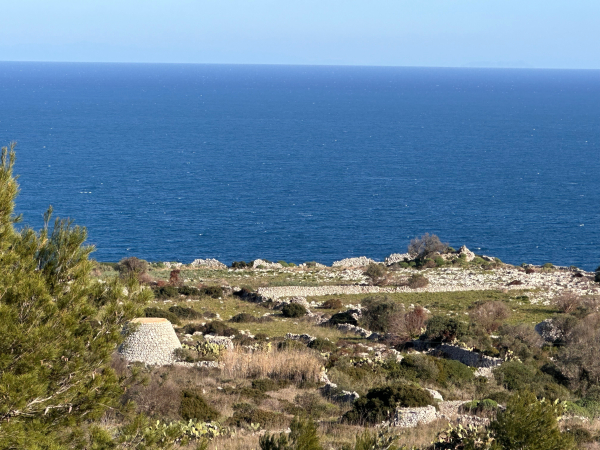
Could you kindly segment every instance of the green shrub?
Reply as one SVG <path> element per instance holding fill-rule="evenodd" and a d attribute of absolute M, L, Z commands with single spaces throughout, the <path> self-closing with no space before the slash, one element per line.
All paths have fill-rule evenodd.
<path fill-rule="evenodd" d="M 173 313 L 178 317 L 182 319 L 191 320 L 198 319 L 203 317 L 202 313 L 199 312 L 189 307 L 183 307 L 178 305 L 174 305 L 169 308 L 169 312 Z"/>
<path fill-rule="evenodd" d="M 205 401 L 201 394 L 195 390 L 186 389 L 181 392 L 181 401 L 179 411 L 182 418 L 186 421 L 192 419 L 202 421 L 212 421 L 218 419 L 219 413 Z"/>
<path fill-rule="evenodd" d="M 177 297 L 179 294 L 177 287 L 167 285 L 169 286 L 165 286 L 154 288 L 153 289 L 154 294 L 156 298 L 161 299 L 165 299 Z"/>
<path fill-rule="evenodd" d="M 201 293 L 200 289 L 190 286 L 180 286 L 178 289 L 178 293 L 182 295 L 189 296 L 199 296 Z"/>
<path fill-rule="evenodd" d="M 306 345 L 302 342 L 297 340 L 286 339 L 286 340 L 279 342 L 277 345 L 278 350 L 304 350 L 306 349 Z"/>
<path fill-rule="evenodd" d="M 413 289 L 421 288 L 426 286 L 429 284 L 429 280 L 423 275 L 419 274 L 414 274 L 410 276 L 407 283 L 410 288 Z"/>
<path fill-rule="evenodd" d="M 147 261 L 133 257 L 129 257 L 121 260 L 118 264 L 116 268 L 122 275 L 134 274 L 138 275 L 145 274 L 149 268 L 149 264 Z"/>
<path fill-rule="evenodd" d="M 390 326 L 390 322 L 393 315 L 401 311 L 401 306 L 397 303 L 389 299 L 385 296 L 381 297 L 377 296 L 373 296 L 362 299 L 361 303 L 366 309 L 362 311 L 362 317 L 360 321 L 362 326 L 369 330 L 379 332 L 388 332 Z"/>
<path fill-rule="evenodd" d="M 553 269 L 554 267 L 555 266 L 551 263 L 549 262 L 542 265 L 543 270 L 544 269 Z"/>
<path fill-rule="evenodd" d="M 505 411 L 498 412 L 496 420 L 489 425 L 498 445 L 503 449 L 559 450 L 568 450 L 576 448 L 572 437 L 559 431 L 557 419 L 562 413 L 562 407 L 557 403 L 546 400 L 538 401 L 532 392 L 523 392 L 514 396 L 509 400 Z"/>
<path fill-rule="evenodd" d="M 306 308 L 300 304 L 296 303 L 287 303 L 282 309 L 283 316 L 289 318 L 296 318 L 306 316 L 307 312 Z"/>
<path fill-rule="evenodd" d="M 491 399 L 485 399 L 481 400 L 474 400 L 461 405 L 459 411 L 466 413 L 486 416 L 490 417 L 489 416 L 494 413 L 498 410 L 498 403 Z"/>
<path fill-rule="evenodd" d="M 212 334 L 220 336 L 234 336 L 238 334 L 238 330 L 234 328 L 228 327 L 225 323 L 221 321 L 215 320 L 216 321 L 209 322 L 203 325 L 195 324 L 188 324 L 184 326 L 183 330 L 185 334 L 192 334 L 195 332 L 199 331 L 205 334 Z"/>
<path fill-rule="evenodd" d="M 252 315 L 247 313 L 239 313 L 231 318 L 229 322 L 238 323 L 255 323 L 259 321 L 259 319 Z"/>
<path fill-rule="evenodd" d="M 327 299 L 321 306 L 322 309 L 341 309 L 343 306 L 342 300 L 338 299 Z"/>
<path fill-rule="evenodd" d="M 165 318 L 170 322 L 174 324 L 180 324 L 180 320 L 176 315 L 171 312 L 167 311 L 154 307 L 148 307 L 144 309 L 144 316 L 151 318 Z"/>
<path fill-rule="evenodd" d="M 580 425 L 571 425 L 566 431 L 565 429 L 565 434 L 571 438 L 578 446 L 582 446 L 584 444 L 593 442 L 596 440 L 591 432 L 582 426 Z"/>
<path fill-rule="evenodd" d="M 422 407 L 434 404 L 434 400 L 431 394 L 427 391 L 417 386 L 409 384 L 396 384 L 372 389 L 368 391 L 367 395 L 356 400 L 353 404 L 353 408 L 343 416 L 343 420 L 352 423 L 377 423 L 385 420 L 392 415 L 397 407 Z"/>
<path fill-rule="evenodd" d="M 359 314 L 359 310 L 348 310 L 334 314 L 329 320 L 328 323 L 331 325 L 345 324 L 358 325 L 358 320 L 353 316 Z"/>
<path fill-rule="evenodd" d="M 274 391 L 287 387 L 289 384 L 289 380 L 273 380 L 269 378 L 264 378 L 260 379 L 252 380 L 252 388 L 261 391 L 261 392 Z"/>
<path fill-rule="evenodd" d="M 467 366 L 457 361 L 438 358 L 427 355 L 407 355 L 397 367 L 392 367 L 390 362 L 387 366 L 390 370 L 390 378 L 395 377 L 401 377 L 410 380 L 434 383 L 446 388 L 450 385 L 463 386 L 472 381 L 474 377 L 472 370 Z"/>
<path fill-rule="evenodd" d="M 206 286 L 201 289 L 201 294 L 212 298 L 217 299 L 223 297 L 223 288 L 220 286 Z"/>
<path fill-rule="evenodd" d="M 324 353 L 327 352 L 332 352 L 336 350 L 337 346 L 332 342 L 326 339 L 321 338 L 317 338 L 309 343 L 308 347 L 319 351 Z"/>
<path fill-rule="evenodd" d="M 290 426 L 290 430 L 289 437 L 286 433 L 281 433 L 277 436 L 268 434 L 268 433 L 259 438 L 259 445 L 261 450 L 324 450 L 320 444 L 317 433 L 317 425 L 311 420 L 306 420 L 295 417 Z"/>
<path fill-rule="evenodd" d="M 237 269 L 244 269 L 250 267 L 252 267 L 252 264 L 249 264 L 243 261 L 234 261 L 231 266 L 232 268 Z"/>
<path fill-rule="evenodd" d="M 445 259 L 440 256 L 438 256 L 434 258 L 434 260 L 435 264 L 439 267 L 444 266 L 446 263 Z"/>
<path fill-rule="evenodd" d="M 466 335 L 468 330 L 468 324 L 451 317 L 435 315 L 428 320 L 425 333 L 425 337 L 432 342 L 451 342 Z"/>
<path fill-rule="evenodd" d="M 232 417 L 228 419 L 227 424 L 240 427 L 257 424 L 264 428 L 280 427 L 284 425 L 285 421 L 285 416 L 280 413 L 259 409 L 247 403 L 239 403 L 234 405 L 234 413 Z"/>
<path fill-rule="evenodd" d="M 385 279 L 387 272 L 387 268 L 382 264 L 374 263 L 370 263 L 367 267 L 365 271 L 365 275 L 371 279 L 373 283 L 378 283 Z"/>

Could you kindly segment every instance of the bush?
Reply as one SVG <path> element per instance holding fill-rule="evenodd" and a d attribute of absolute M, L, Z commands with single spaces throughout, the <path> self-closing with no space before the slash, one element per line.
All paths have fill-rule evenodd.
<path fill-rule="evenodd" d="M 183 307 L 178 305 L 174 305 L 169 308 L 169 312 L 173 313 L 179 318 L 189 320 L 193 320 L 198 319 L 203 317 L 202 313 L 199 312 L 189 307 Z"/>
<path fill-rule="evenodd" d="M 252 388 L 262 392 L 275 391 L 287 387 L 289 383 L 285 380 L 273 380 L 269 378 L 263 378 L 257 379 L 252 381 Z"/>
<path fill-rule="evenodd" d="M 249 264 L 243 261 L 234 261 L 231 266 L 232 268 L 237 269 L 244 269 L 249 267 L 253 267 L 251 263 Z"/>
<path fill-rule="evenodd" d="M 416 237 L 412 239 L 408 247 L 408 253 L 415 256 L 417 258 L 422 259 L 434 253 L 445 253 L 448 248 L 448 243 L 442 243 L 437 235 L 426 233 L 420 237 Z"/>
<path fill-rule="evenodd" d="M 332 352 L 336 350 L 337 346 L 332 342 L 326 339 L 321 338 L 317 338 L 310 343 L 309 342 L 308 347 L 319 351 L 320 352 Z"/>
<path fill-rule="evenodd" d="M 428 285 L 429 284 L 429 280 L 424 276 L 420 274 L 413 274 L 408 280 L 407 284 L 411 289 L 415 289 L 424 287 Z"/>
<path fill-rule="evenodd" d="M 467 334 L 468 328 L 467 324 L 451 317 L 434 315 L 428 321 L 425 333 L 425 337 L 432 342 L 451 342 L 464 336 Z"/>
<path fill-rule="evenodd" d="M 365 275 L 370 278 L 373 284 L 379 284 L 386 280 L 385 279 L 387 274 L 387 268 L 383 264 L 371 263 L 367 267 L 365 271 Z"/>
<path fill-rule="evenodd" d="M 432 395 L 427 391 L 419 387 L 409 384 L 399 384 L 376 388 L 368 391 L 367 395 L 356 400 L 353 404 L 353 409 L 343 416 L 343 420 L 351 423 L 360 424 L 364 422 L 374 424 L 387 419 L 395 412 L 396 407 L 422 407 L 435 404 Z"/>
<path fill-rule="evenodd" d="M 341 300 L 339 299 L 327 299 L 321 306 L 322 309 L 335 309 L 337 310 L 342 308 L 343 304 Z"/>
<path fill-rule="evenodd" d="M 417 305 L 413 310 L 403 314 L 397 314 L 392 317 L 390 324 L 391 331 L 406 339 L 407 340 L 419 337 L 424 331 L 428 316 L 424 308 Z"/>
<path fill-rule="evenodd" d="M 134 274 L 138 276 L 146 273 L 149 267 L 149 263 L 145 260 L 139 259 L 136 257 L 129 257 L 121 260 L 118 264 L 116 268 L 123 276 Z"/>
<path fill-rule="evenodd" d="M 555 297 L 554 302 L 558 310 L 563 313 L 568 314 L 572 313 L 579 308 L 582 304 L 582 300 L 580 296 L 571 291 L 563 291 L 559 296 Z"/>
<path fill-rule="evenodd" d="M 269 322 L 273 320 L 271 317 L 267 316 L 260 317 L 256 317 L 248 313 L 239 313 L 231 318 L 229 322 L 238 323 L 262 323 Z"/>
<path fill-rule="evenodd" d="M 391 322 L 393 316 L 401 311 L 399 304 L 385 297 L 374 297 L 376 296 L 364 298 L 361 302 L 366 309 L 362 311 L 363 315 L 361 319 L 361 324 L 368 330 L 379 332 L 388 332 Z"/>
<path fill-rule="evenodd" d="M 300 304 L 296 303 L 287 303 L 282 309 L 283 316 L 289 318 L 296 318 L 306 316 L 307 312 L 306 308 Z"/>
<path fill-rule="evenodd" d="M 473 373 L 469 367 L 457 361 L 438 358 L 427 355 L 407 355 L 401 362 L 398 368 L 391 367 L 390 377 L 402 377 L 409 380 L 434 383 L 444 387 L 451 385 L 461 386 L 472 381 L 474 377 Z"/>
<path fill-rule="evenodd" d="M 144 316 L 150 318 L 165 318 L 170 322 L 174 324 L 180 324 L 180 320 L 176 315 L 171 312 L 167 311 L 154 307 L 149 307 L 144 309 Z"/>
<path fill-rule="evenodd" d="M 554 267 L 555 266 L 551 263 L 549 262 L 542 265 L 543 270 L 544 269 L 553 269 Z"/>
<path fill-rule="evenodd" d="M 305 420 L 295 417 L 290 426 L 290 431 L 289 436 L 282 432 L 278 436 L 266 434 L 259 438 L 259 445 L 261 450 L 323 450 L 318 438 L 317 431 L 317 425 L 311 420 Z"/>
<path fill-rule="evenodd" d="M 198 296 L 202 293 L 201 292 L 198 288 L 190 286 L 182 286 L 178 288 L 178 293 L 182 295 L 189 296 Z"/>
<path fill-rule="evenodd" d="M 358 321 L 355 316 L 359 315 L 361 313 L 357 310 L 346 310 L 348 311 L 340 312 L 335 314 L 329 319 L 328 323 L 331 325 L 345 324 L 358 325 Z"/>
<path fill-rule="evenodd" d="M 489 301 L 484 303 L 480 304 L 470 311 L 470 316 L 473 321 L 484 328 L 487 333 L 491 333 L 497 330 L 502 325 L 503 321 L 509 317 L 511 313 L 510 309 L 503 301 Z"/>
<path fill-rule="evenodd" d="M 465 413 L 479 415 L 489 417 L 494 414 L 495 414 L 498 409 L 498 404 L 495 400 L 489 399 L 478 400 L 474 400 L 466 403 L 460 406 L 459 411 Z"/>
<path fill-rule="evenodd" d="M 182 391 L 181 396 L 180 410 L 179 411 L 182 418 L 187 421 L 191 419 L 201 421 L 212 421 L 218 419 L 219 413 L 206 402 L 200 393 L 195 390 L 186 390 Z"/>
<path fill-rule="evenodd" d="M 161 299 L 165 299 L 177 297 L 179 294 L 177 287 L 168 285 L 166 286 L 158 287 L 153 289 L 154 294 L 156 298 Z"/>
<path fill-rule="evenodd" d="M 227 422 L 228 425 L 232 425 L 240 427 L 257 424 L 264 428 L 281 427 L 285 422 L 285 416 L 280 413 L 259 409 L 247 403 L 239 403 L 234 405 L 234 414 Z"/>
<path fill-rule="evenodd" d="M 538 401 L 532 392 L 524 392 L 513 396 L 509 401 L 505 411 L 498 412 L 497 419 L 490 424 L 490 428 L 500 448 L 509 449 L 569 450 L 575 448 L 572 437 L 560 432 L 557 419 L 562 413 L 561 405 L 546 400 Z"/>
<path fill-rule="evenodd" d="M 220 286 L 207 286 L 201 289 L 201 293 L 206 296 L 216 299 L 223 297 L 223 288 Z"/>

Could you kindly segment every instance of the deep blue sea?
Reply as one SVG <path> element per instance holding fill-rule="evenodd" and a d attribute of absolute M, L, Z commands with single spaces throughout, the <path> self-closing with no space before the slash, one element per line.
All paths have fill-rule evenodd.
<path fill-rule="evenodd" d="M 43 211 L 51 204 L 60 217 L 70 217 L 86 227 L 98 261 L 117 261 L 124 257 L 189 262 L 196 258 L 214 257 L 225 262 L 261 258 L 299 262 L 314 260 L 328 264 L 339 258 L 366 255 L 380 260 L 392 252 L 404 252 L 411 238 L 430 231 L 456 247 L 464 244 L 478 253 L 496 256 L 509 263 L 551 263 L 593 269 L 600 264 L 600 71 L 361 67 L 139 64 L 5 63 L 0 63 L 0 144 L 17 141 L 17 166 L 21 191 L 16 207 L 30 226 L 41 228 Z"/>

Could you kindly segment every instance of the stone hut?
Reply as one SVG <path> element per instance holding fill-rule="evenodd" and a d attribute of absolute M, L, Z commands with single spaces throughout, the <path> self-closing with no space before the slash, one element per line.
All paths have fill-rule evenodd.
<path fill-rule="evenodd" d="M 138 361 L 143 362 L 149 365 L 167 365 L 175 363 L 174 351 L 182 347 L 172 325 L 167 319 L 161 318 L 135 318 L 130 323 L 135 327 L 134 331 L 127 336 L 118 351 L 123 357 L 129 361 Z"/>

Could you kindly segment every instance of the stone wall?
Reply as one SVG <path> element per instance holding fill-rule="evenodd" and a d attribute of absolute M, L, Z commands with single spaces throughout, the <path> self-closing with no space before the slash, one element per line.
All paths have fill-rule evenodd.
<path fill-rule="evenodd" d="M 502 364 L 503 360 L 499 358 L 495 358 L 491 357 L 465 349 L 461 347 L 450 345 L 440 345 L 435 348 L 435 352 L 442 352 L 447 358 L 458 361 L 470 367 L 483 368 L 491 368 L 496 367 Z"/>
<path fill-rule="evenodd" d="M 123 343 L 118 350 L 124 358 L 130 361 L 138 361 L 143 362 L 149 365 L 167 365 L 175 363 L 174 351 L 182 347 L 172 325 L 167 319 L 159 318 L 138 318 L 131 321 L 131 325 L 127 325 L 134 327 L 134 331 L 128 334 Z"/>

